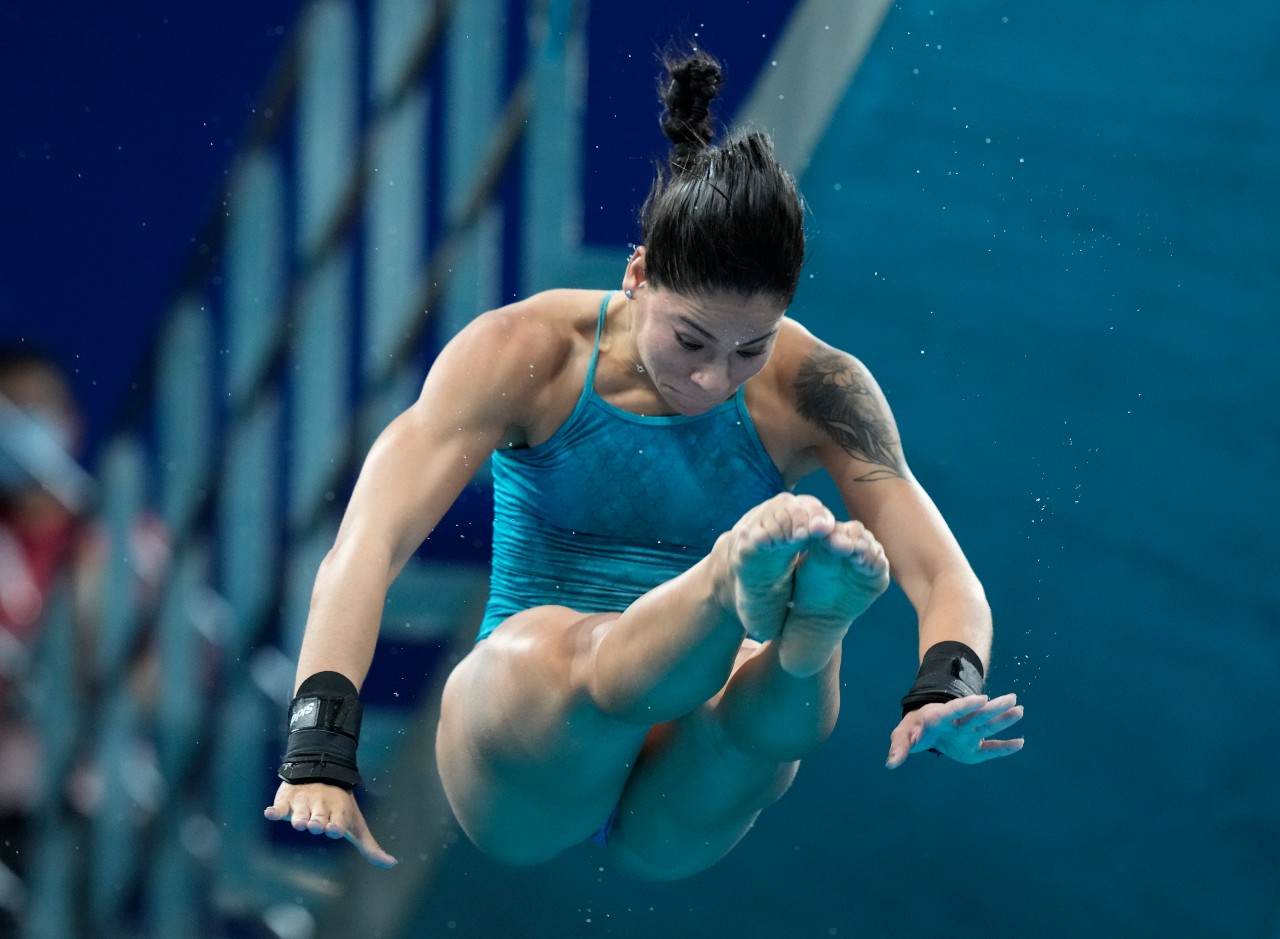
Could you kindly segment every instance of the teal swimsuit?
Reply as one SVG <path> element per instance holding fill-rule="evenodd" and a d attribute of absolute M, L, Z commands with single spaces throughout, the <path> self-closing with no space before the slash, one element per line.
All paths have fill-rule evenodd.
<path fill-rule="evenodd" d="M 750 508 L 788 488 L 760 440 L 745 403 L 745 384 L 729 399 L 702 415 L 643 416 L 619 409 L 594 393 L 594 379 L 610 291 L 601 302 L 594 346 L 582 392 L 572 413 L 550 439 L 536 446 L 495 450 L 491 456 L 495 506 L 490 593 L 476 641 L 483 639 L 511 615 L 538 605 L 562 605 L 584 612 L 622 611 L 647 591 L 679 575 L 709 553 L 718 535 L 730 529 Z"/>

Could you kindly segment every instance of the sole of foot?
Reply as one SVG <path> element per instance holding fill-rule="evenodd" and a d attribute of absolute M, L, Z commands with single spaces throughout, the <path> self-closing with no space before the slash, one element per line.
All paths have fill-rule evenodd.
<path fill-rule="evenodd" d="M 763 642 L 778 636 L 788 614 L 794 586 L 793 578 L 806 550 L 821 542 L 837 529 L 837 522 L 828 508 L 817 497 L 782 493 L 748 511 L 730 531 L 722 535 L 718 548 L 722 551 L 721 604 L 737 615 L 748 634 Z"/>
<path fill-rule="evenodd" d="M 824 668 L 854 621 L 886 590 L 890 582 L 889 565 L 882 546 L 859 521 L 839 522 L 828 536 L 811 544 L 794 577 L 794 589 L 789 611 L 780 634 L 779 660 L 784 670 L 799 677 L 808 677 Z"/>

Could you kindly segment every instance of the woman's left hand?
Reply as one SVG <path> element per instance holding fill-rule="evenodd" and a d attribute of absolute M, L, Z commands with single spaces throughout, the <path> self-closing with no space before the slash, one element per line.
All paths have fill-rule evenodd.
<path fill-rule="evenodd" d="M 959 762 L 973 764 L 1013 754 L 1022 749 L 1024 738 L 1005 740 L 987 739 L 1022 719 L 1024 708 L 1016 704 L 1016 694 L 1012 693 L 993 699 L 985 695 L 973 695 L 942 703 L 931 703 L 907 713 L 892 733 L 887 768 L 894 769 L 901 765 L 910 753 L 924 752 L 932 748 Z"/>

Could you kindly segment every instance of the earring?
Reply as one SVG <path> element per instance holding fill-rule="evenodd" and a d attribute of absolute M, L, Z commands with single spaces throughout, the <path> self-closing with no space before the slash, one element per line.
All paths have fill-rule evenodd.
<path fill-rule="evenodd" d="M 634 295 L 633 290 L 629 289 L 625 289 L 624 294 L 628 300 L 633 299 Z"/>

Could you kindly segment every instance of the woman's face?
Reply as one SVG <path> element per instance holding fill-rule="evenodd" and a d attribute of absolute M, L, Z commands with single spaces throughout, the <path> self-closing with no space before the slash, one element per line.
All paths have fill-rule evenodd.
<path fill-rule="evenodd" d="M 662 398 L 676 411 L 693 414 L 709 410 L 732 396 L 740 386 L 764 367 L 772 351 L 780 321 L 785 312 L 760 297 L 741 297 L 735 294 L 690 298 L 666 291 L 643 289 L 632 302 L 641 302 L 643 311 L 635 321 L 635 342 L 638 359 L 645 368 Z"/>
<path fill-rule="evenodd" d="M 681 414 L 696 414 L 709 410 L 732 396 L 747 380 L 763 369 L 770 357 L 785 309 L 778 306 L 776 299 L 758 295 L 744 296 L 734 293 L 687 296 L 652 287 L 643 280 L 642 266 L 634 283 L 623 283 L 633 290 L 631 326 L 635 355 L 664 401 Z M 631 281 L 636 269 L 634 261 L 626 280 Z"/>

